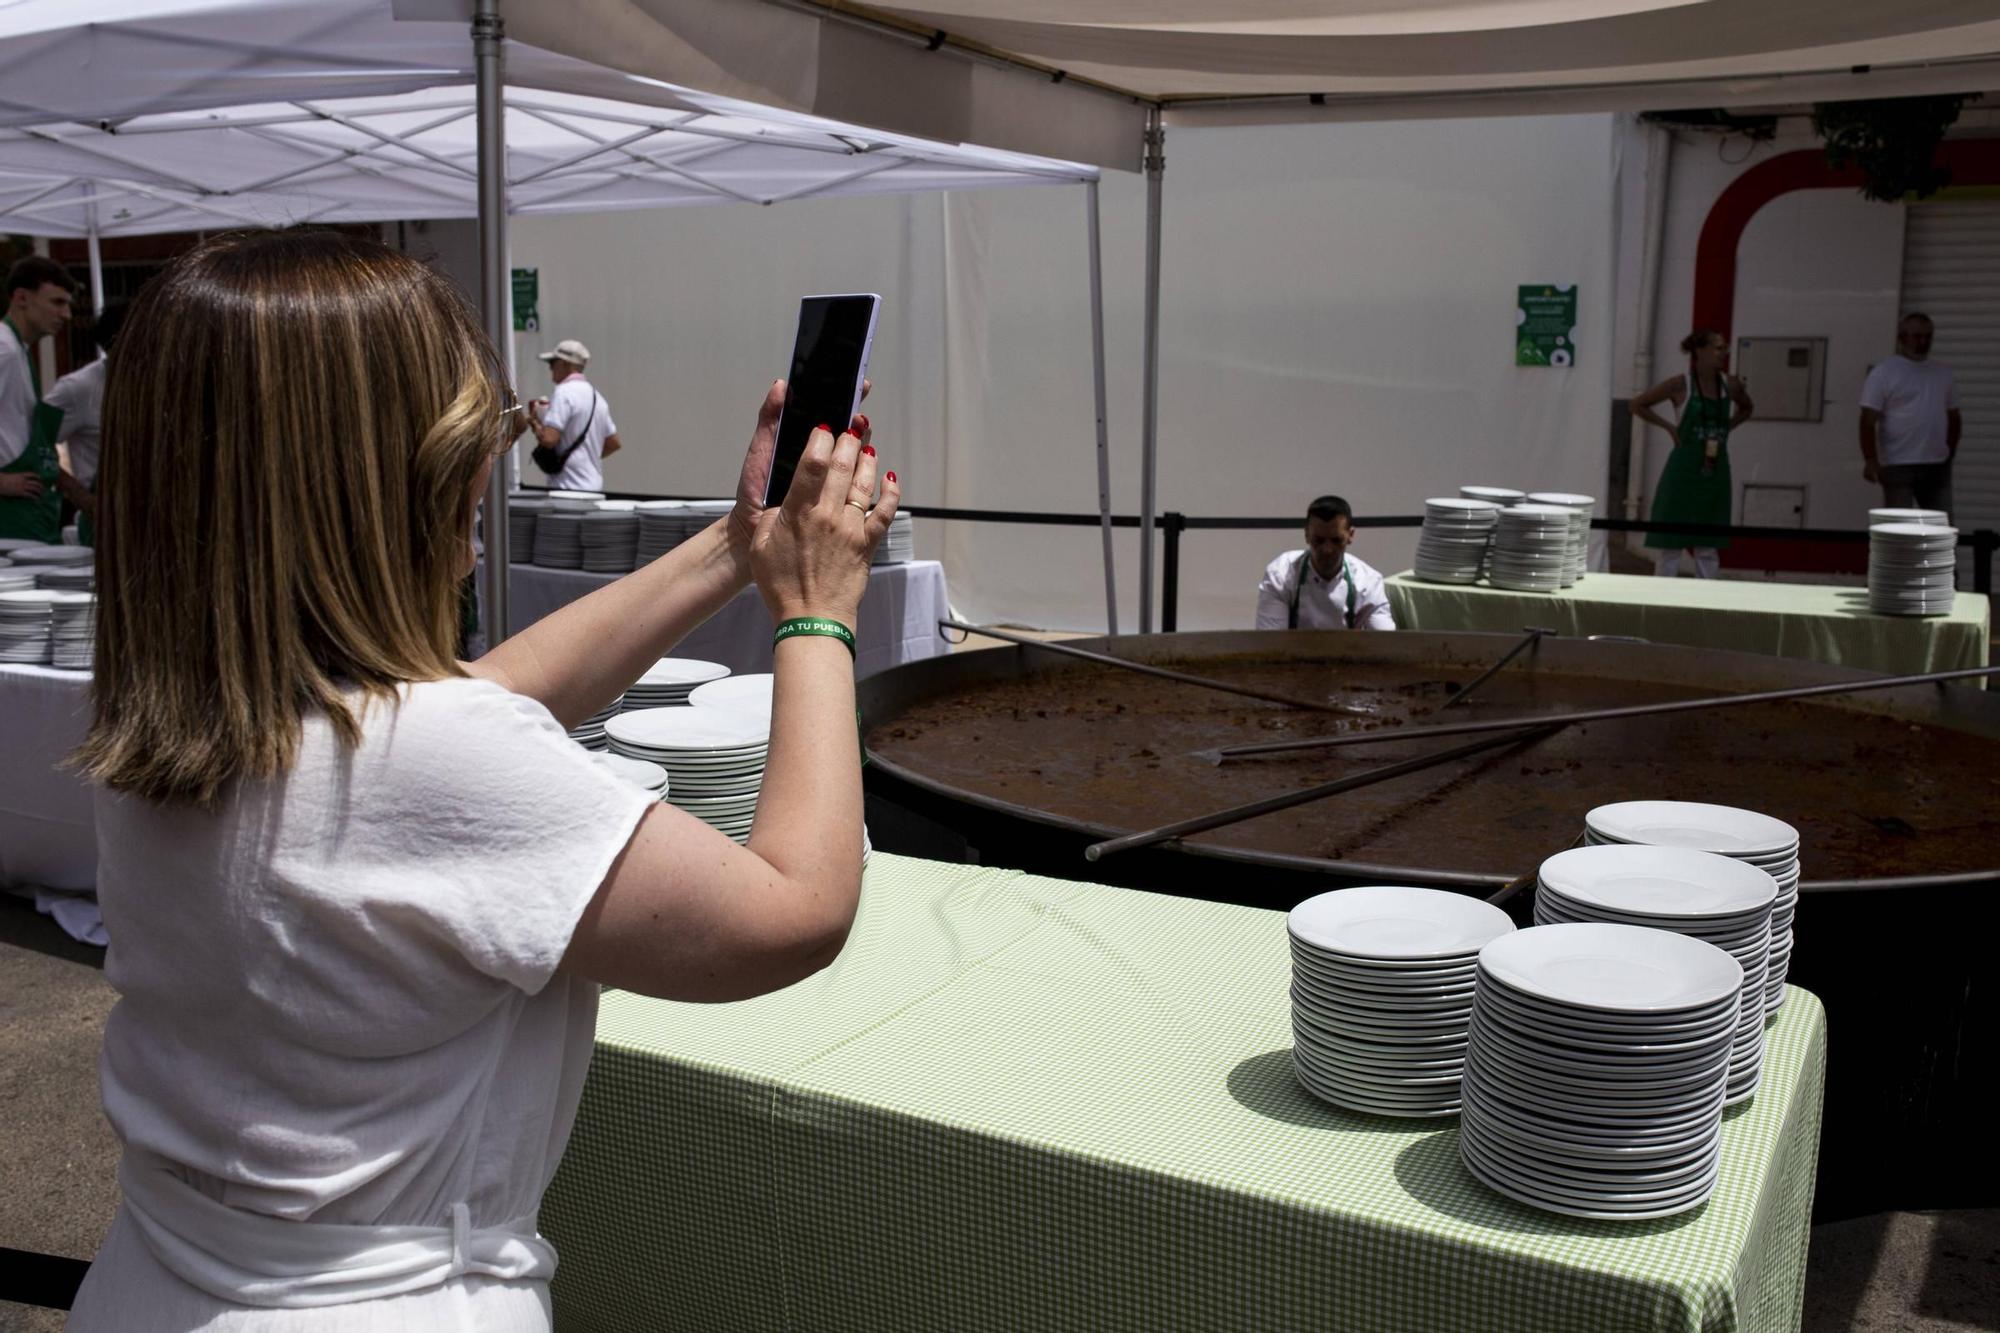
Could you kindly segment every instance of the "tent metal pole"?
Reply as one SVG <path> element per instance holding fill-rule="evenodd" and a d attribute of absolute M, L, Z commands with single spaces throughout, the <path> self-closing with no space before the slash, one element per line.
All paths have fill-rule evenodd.
<path fill-rule="evenodd" d="M 481 306 L 487 333 L 496 349 L 506 348 L 509 337 L 508 298 L 503 46 L 504 28 L 497 0 L 477 0 L 471 29 L 476 75 L 479 261 L 481 274 Z M 479 589 L 488 649 L 503 641 L 509 634 L 509 526 L 507 518 L 507 467 L 494 467 L 483 506 L 484 567 Z"/>
<path fill-rule="evenodd" d="M 1118 634 L 1107 413 L 1107 395 L 1099 200 L 1098 183 L 1094 180 L 1086 182 L 1086 204 L 1095 409 L 1095 434 L 1108 634 Z"/>
<path fill-rule="evenodd" d="M 86 240 L 90 289 L 93 316 L 102 314 L 104 308 L 103 275 L 98 210 L 95 196 L 96 190 L 94 182 L 85 182 L 84 189 L 86 200 Z"/>
<path fill-rule="evenodd" d="M 1143 369 L 1139 632 L 1152 633 L 1154 611 L 1154 539 L 1156 503 L 1158 400 L 1158 344 L 1163 155 L 1164 133 L 1161 108 L 1156 105 L 1149 110 L 1145 135 L 1144 167 L 1147 183 Z"/>

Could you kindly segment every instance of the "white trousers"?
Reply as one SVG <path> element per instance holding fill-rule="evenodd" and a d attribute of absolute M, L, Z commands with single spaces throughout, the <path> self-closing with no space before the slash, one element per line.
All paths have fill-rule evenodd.
<path fill-rule="evenodd" d="M 1714 548 L 1692 548 L 1693 564 L 1696 577 L 1705 579 L 1717 577 L 1719 572 L 1719 551 Z M 1689 552 L 1680 549 L 1657 552 L 1655 574 L 1662 577 L 1678 577 L 1683 555 Z"/>

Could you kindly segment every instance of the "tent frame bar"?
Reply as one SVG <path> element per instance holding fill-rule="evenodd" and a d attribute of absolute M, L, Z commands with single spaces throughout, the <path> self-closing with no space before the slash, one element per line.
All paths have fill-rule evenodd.
<path fill-rule="evenodd" d="M 510 345 L 510 288 L 505 160 L 504 53 L 504 23 L 499 12 L 499 0 L 477 0 L 471 28 L 476 73 L 479 261 L 481 278 L 481 307 L 486 331 L 497 353 Z M 508 467 L 497 465 L 491 469 L 483 509 L 484 564 L 479 592 L 487 647 L 496 646 L 510 634 L 509 575 Z"/>

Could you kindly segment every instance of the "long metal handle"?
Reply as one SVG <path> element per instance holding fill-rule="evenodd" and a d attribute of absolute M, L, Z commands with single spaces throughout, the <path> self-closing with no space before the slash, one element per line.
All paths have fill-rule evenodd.
<path fill-rule="evenodd" d="M 1085 849 L 1085 859 L 1094 862 L 1109 855 L 1213 829 L 1301 805 L 1509 745 L 1526 744 L 1560 728 L 1551 726 L 1536 733 L 1506 735 L 1387 765 L 1310 788 L 1282 794 L 1149 830 L 1092 844 Z"/>
<path fill-rule="evenodd" d="M 1552 629 L 1541 627 L 1527 627 L 1525 637 L 1515 644 L 1500 658 L 1451 697 L 1442 707 L 1448 708 L 1461 703 L 1470 695 L 1495 675 L 1524 650 L 1544 636 L 1556 633 Z"/>
<path fill-rule="evenodd" d="M 1652 716 L 1812 697 L 1854 693 L 2000 675 L 2000 666 L 1989 666 L 1752 693 L 1532 717 L 1350 733 L 1329 737 L 1224 748 L 1209 754 L 1218 763 L 1272 754 L 1386 742 L 1420 741 L 1429 738 Z"/>
<path fill-rule="evenodd" d="M 939 620 L 939 628 L 961 631 L 1172 681 L 1299 709 L 1361 717 L 1375 716 L 1371 710 L 1298 698 L 1214 680 L 1052 642 L 949 620 Z"/>

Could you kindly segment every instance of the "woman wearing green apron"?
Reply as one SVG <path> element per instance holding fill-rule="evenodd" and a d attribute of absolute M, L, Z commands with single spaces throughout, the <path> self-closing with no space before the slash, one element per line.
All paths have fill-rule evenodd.
<path fill-rule="evenodd" d="M 25 448 L 0 467 L 8 481 L 0 484 L 0 537 L 29 539 L 52 545 L 60 541 L 60 498 L 57 487 L 59 467 L 56 443 L 62 412 L 43 403 L 34 345 L 41 337 L 59 331 L 67 322 L 69 310 L 69 279 L 49 261 L 36 257 L 18 262 L 8 274 L 8 308 L 0 338 L 12 344 L 3 349 L 19 356 L 24 363 L 31 391 Z"/>
<path fill-rule="evenodd" d="M 1653 523 L 1730 524 L 1732 517 L 1732 486 L 1727 444 L 1730 433 L 1752 416 L 1753 406 L 1741 380 L 1726 373 L 1727 341 L 1719 332 L 1703 329 L 1690 334 L 1680 345 L 1690 358 L 1689 372 L 1660 383 L 1631 400 L 1632 415 L 1674 435 L 1676 443 L 1660 475 L 1649 517 Z M 1714 578 L 1719 571 L 1719 552 L 1727 543 L 1727 537 L 1669 531 L 1648 533 L 1644 545 L 1657 551 L 1656 574 L 1677 576 L 1683 552 L 1693 556 L 1697 577 Z M 1671 399 L 1678 412 L 1678 422 L 1669 421 L 1652 408 Z"/>

